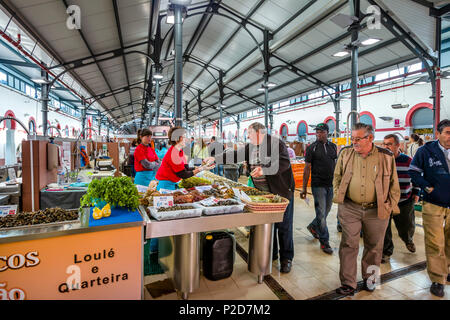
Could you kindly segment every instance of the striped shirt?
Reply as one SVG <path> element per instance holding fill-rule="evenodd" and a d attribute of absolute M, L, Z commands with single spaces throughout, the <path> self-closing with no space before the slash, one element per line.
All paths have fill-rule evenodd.
<path fill-rule="evenodd" d="M 412 184 L 410 174 L 409 176 L 408 171 L 412 158 L 411 158 L 405 154 L 400 153 L 398 157 L 395 159 L 396 163 L 396 167 L 401 191 L 401 195 L 399 203 L 408 200 L 413 195 L 418 195 L 420 191 L 420 188 Z"/>

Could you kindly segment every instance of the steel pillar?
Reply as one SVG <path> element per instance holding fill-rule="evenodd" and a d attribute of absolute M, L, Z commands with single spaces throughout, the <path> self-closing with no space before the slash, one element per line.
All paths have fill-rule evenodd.
<path fill-rule="evenodd" d="M 182 14 L 183 6 L 178 5 L 174 5 L 175 24 L 174 25 L 174 36 L 175 58 L 174 91 L 174 104 L 175 114 L 174 112 L 175 124 L 177 126 L 182 126 L 182 104 L 183 100 L 182 93 L 182 58 L 183 54 L 182 47 Z"/>
<path fill-rule="evenodd" d="M 156 80 L 155 89 L 155 110 L 156 114 L 155 121 L 155 125 L 159 125 L 160 104 L 159 102 L 160 102 L 160 81 L 158 80 Z"/>
<path fill-rule="evenodd" d="M 81 112 L 81 118 L 82 132 L 82 136 L 84 140 L 86 137 L 85 131 L 86 125 L 86 114 L 87 110 L 85 102 L 83 100 L 83 104 Z"/>
<path fill-rule="evenodd" d="M 333 101 L 335 110 L 336 128 L 337 137 L 340 137 L 340 116 L 341 112 L 340 103 L 340 95 L 339 91 L 340 91 L 339 85 L 338 85 L 335 90 L 336 93 L 334 98 Z"/>
<path fill-rule="evenodd" d="M 358 21 L 356 21 L 351 25 L 349 29 L 352 33 L 351 40 L 352 43 L 351 48 L 352 51 L 351 56 L 351 75 L 351 111 L 357 111 L 358 75 L 358 58 L 359 52 L 358 47 L 355 42 L 358 40 L 360 23 L 359 20 L 360 14 L 360 0 L 349 0 L 351 9 L 351 15 L 357 17 Z M 357 119 L 354 112 L 351 117 L 351 128 L 356 123 Z"/>
<path fill-rule="evenodd" d="M 43 136 L 47 136 L 48 134 L 47 129 L 48 131 L 48 111 L 49 91 L 49 84 L 44 82 L 41 86 L 41 92 L 42 114 L 42 118 Z M 41 70 L 41 77 L 48 81 L 48 74 L 45 70 Z"/>

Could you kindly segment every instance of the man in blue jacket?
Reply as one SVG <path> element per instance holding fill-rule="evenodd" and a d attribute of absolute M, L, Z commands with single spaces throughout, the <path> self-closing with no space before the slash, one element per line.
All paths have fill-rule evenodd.
<path fill-rule="evenodd" d="M 450 175 L 449 171 L 450 165 L 450 119 L 445 119 L 438 124 L 437 131 L 438 140 L 429 142 L 418 149 L 411 163 L 408 171 L 412 179 L 413 183 L 421 187 L 424 192 L 424 199 L 422 211 L 425 237 L 425 246 L 427 261 L 427 270 L 432 284 L 430 288 L 431 293 L 439 297 L 444 297 L 444 285 L 450 281 L 449 266 L 450 268 Z"/>

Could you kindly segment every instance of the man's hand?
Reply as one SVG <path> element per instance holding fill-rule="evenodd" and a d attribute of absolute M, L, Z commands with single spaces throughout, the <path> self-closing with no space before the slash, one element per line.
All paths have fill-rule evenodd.
<path fill-rule="evenodd" d="M 215 162 L 215 158 L 213 157 L 209 157 L 204 159 L 203 158 L 203 163 L 207 164 L 208 163 L 213 163 Z"/>
<path fill-rule="evenodd" d="M 420 198 L 418 197 L 420 196 L 416 195 L 414 197 L 414 203 L 418 203 Z"/>
<path fill-rule="evenodd" d="M 307 194 L 307 191 L 305 189 L 302 189 L 301 193 L 300 191 L 300 197 L 301 199 L 305 199 Z"/>
<path fill-rule="evenodd" d="M 262 167 L 256 167 L 250 174 L 253 178 L 257 178 L 263 176 L 263 172 Z"/>

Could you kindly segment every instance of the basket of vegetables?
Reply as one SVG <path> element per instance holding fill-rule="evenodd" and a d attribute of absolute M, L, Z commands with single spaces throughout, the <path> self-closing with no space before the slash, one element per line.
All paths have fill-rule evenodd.
<path fill-rule="evenodd" d="M 278 195 L 264 195 L 260 196 L 252 195 L 248 197 L 252 200 L 250 201 L 243 199 L 241 199 L 243 203 L 245 203 L 246 207 L 248 208 L 250 212 L 257 213 L 266 213 L 264 212 L 273 213 L 284 212 L 289 204 L 289 200 L 285 198 Z"/>
<path fill-rule="evenodd" d="M 162 207 L 158 208 L 154 207 L 148 207 L 147 212 L 154 218 L 159 221 L 166 220 L 178 219 L 187 218 L 197 217 L 201 216 L 202 212 L 202 207 L 195 203 L 188 203 L 184 204 L 179 204 L 169 207 Z"/>

